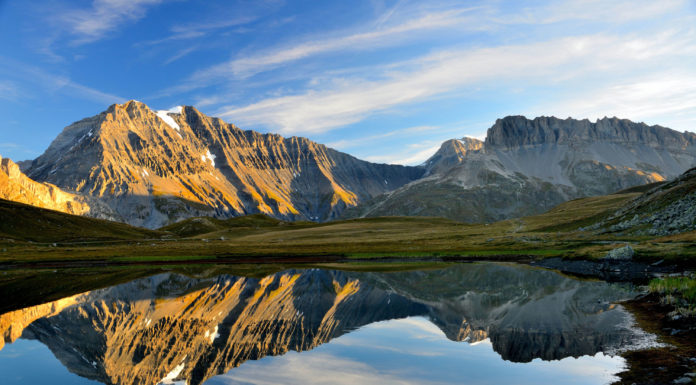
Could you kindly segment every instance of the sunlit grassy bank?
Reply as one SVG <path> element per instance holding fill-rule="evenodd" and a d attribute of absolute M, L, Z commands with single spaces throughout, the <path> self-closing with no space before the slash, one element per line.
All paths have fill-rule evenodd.
<path fill-rule="evenodd" d="M 472 258 L 507 260 L 534 259 L 559 256 L 566 258 L 600 258 L 610 250 L 629 243 L 636 252 L 635 259 L 647 261 L 664 260 L 689 263 L 696 254 L 696 231 L 660 238 L 585 230 L 586 225 L 601 221 L 640 193 L 629 192 L 569 201 L 544 214 L 488 224 L 466 224 L 442 218 L 414 217 L 389 217 L 357 219 L 323 223 L 301 222 L 286 222 L 259 215 L 220 220 L 209 218 L 193 218 L 153 231 L 110 222 L 70 216 L 26 206 L 13 207 L 14 214 L 0 226 L 0 264 L 69 262 L 127 264 L 247 262 L 310 258 L 309 262 L 366 259 Z"/>

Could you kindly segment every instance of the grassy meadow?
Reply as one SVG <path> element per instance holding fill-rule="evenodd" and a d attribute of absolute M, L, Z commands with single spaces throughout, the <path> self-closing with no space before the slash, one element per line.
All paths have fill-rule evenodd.
<path fill-rule="evenodd" d="M 105 263 L 115 265 L 132 264 L 149 265 L 187 263 L 243 263 L 296 261 L 308 263 L 383 259 L 414 260 L 441 257 L 513 260 L 559 256 L 570 258 L 599 258 L 615 247 L 630 243 L 637 253 L 636 257 L 647 261 L 664 259 L 686 262 L 696 253 L 695 232 L 659 238 L 585 231 L 580 229 L 599 221 L 641 193 L 630 191 L 611 195 L 579 199 L 563 203 L 545 214 L 487 224 L 467 224 L 440 218 L 416 217 L 379 217 L 319 223 L 307 222 L 286 222 L 260 215 L 254 215 L 223 220 L 208 218 L 192 218 L 155 231 L 136 228 L 126 225 L 50 212 L 47 221 L 45 210 L 24 206 L 13 222 L 0 223 L 0 265 L 11 266 L 26 264 L 61 264 L 66 263 L 89 266 Z"/>

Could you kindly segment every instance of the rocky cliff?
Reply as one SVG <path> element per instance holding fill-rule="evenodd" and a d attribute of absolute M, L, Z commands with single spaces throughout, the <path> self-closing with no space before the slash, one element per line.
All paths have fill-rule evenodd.
<path fill-rule="evenodd" d="M 509 116 L 499 120 L 488 130 L 485 144 L 488 149 L 496 148 L 508 150 L 526 146 L 531 146 L 543 144 L 572 145 L 595 143 L 617 143 L 623 145 L 645 145 L 654 149 L 670 149 L 675 151 L 696 145 L 696 134 L 690 133 L 681 133 L 658 125 L 652 126 L 614 117 L 600 119 L 593 123 L 588 120 L 562 119 L 554 117 L 538 117 L 531 120 L 521 116 Z"/>
<path fill-rule="evenodd" d="M 284 138 L 278 135 L 244 131 L 219 119 L 208 117 L 192 107 L 179 107 L 169 111 L 153 111 L 143 103 L 131 101 L 121 105 L 113 105 L 99 115 L 79 121 L 65 128 L 44 153 L 27 166 L 27 175 L 36 180 L 45 182 L 98 199 L 119 215 L 121 220 L 131 224 L 153 228 L 192 216 L 214 216 L 222 218 L 253 213 L 263 213 L 282 219 L 324 221 L 337 217 L 344 209 L 417 179 L 424 171 L 418 168 L 368 163 L 300 137 Z"/>
<path fill-rule="evenodd" d="M 629 187 L 673 178 L 696 164 L 696 134 L 679 132 L 659 126 L 649 126 L 615 118 L 603 118 L 594 123 L 587 120 L 562 119 L 543 117 L 531 120 L 520 116 L 511 116 L 499 120 L 488 130 L 485 142 L 467 138 L 445 142 L 437 153 L 425 163 L 426 177 L 374 199 L 348 212 L 348 216 L 411 215 L 442 216 L 467 222 L 487 222 L 541 213 L 567 200 L 587 196 L 608 194 Z"/>
<path fill-rule="evenodd" d="M 39 183 L 29 178 L 21 172 L 20 167 L 9 159 L 0 157 L 0 198 L 22 203 L 75 215 L 91 215 L 104 218 L 111 218 L 108 209 L 92 210 L 91 205 L 99 206 L 98 204 L 83 196 L 65 191 L 49 183 Z"/>

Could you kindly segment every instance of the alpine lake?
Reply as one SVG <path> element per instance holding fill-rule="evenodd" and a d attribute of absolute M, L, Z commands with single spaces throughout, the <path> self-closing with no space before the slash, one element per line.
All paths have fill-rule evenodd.
<path fill-rule="evenodd" d="M 633 315 L 620 303 L 639 295 L 634 285 L 571 277 L 550 270 L 512 263 L 479 262 L 406 266 L 396 269 L 333 270 L 322 268 L 292 268 L 275 271 L 224 272 L 212 267 L 185 273 L 174 270 L 143 273 L 141 277 L 22 308 L 21 302 L 39 302 L 35 297 L 21 297 L 20 288 L 4 301 L 6 312 L 0 316 L 4 344 L 0 351 L 1 384 L 328 384 L 611 384 L 626 366 L 622 353 L 661 345 L 656 336 L 639 328 Z M 41 291 L 45 277 L 35 278 L 36 291 Z M 45 273 L 60 275 L 60 270 Z"/>

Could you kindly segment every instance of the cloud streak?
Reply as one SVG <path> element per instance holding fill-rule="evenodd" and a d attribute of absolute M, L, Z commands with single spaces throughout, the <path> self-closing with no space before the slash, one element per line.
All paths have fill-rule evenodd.
<path fill-rule="evenodd" d="M 424 144 L 427 148 L 422 148 L 422 146 L 416 145 L 417 146 L 412 145 L 402 149 L 396 153 L 384 155 L 374 155 L 365 157 L 365 160 L 372 162 L 405 165 L 418 165 L 423 163 L 437 152 L 441 146 L 441 143 L 433 144 L 429 142 Z"/>
<path fill-rule="evenodd" d="M 546 112 L 562 111 L 566 114 L 594 119 L 607 116 L 630 117 L 634 120 L 646 120 L 676 129 L 696 131 L 696 118 L 691 114 L 696 108 L 696 74 L 682 73 L 684 74 L 665 73 L 634 79 L 629 82 L 623 82 L 609 85 L 594 91 L 590 94 L 586 93 L 542 107 Z"/>
<path fill-rule="evenodd" d="M 258 361 L 266 365 L 256 370 L 248 365 L 236 369 L 227 374 L 212 378 L 210 382 L 214 384 L 251 384 L 266 385 L 283 383 L 284 384 L 360 384 L 371 385 L 394 384 L 400 385 L 421 384 L 437 384 L 437 381 L 427 381 L 410 379 L 406 370 L 401 373 L 383 373 L 365 363 L 325 353 L 309 354 L 300 358 L 300 353 L 290 352 L 280 360 Z"/>
<path fill-rule="evenodd" d="M 108 93 L 84 85 L 73 81 L 70 77 L 54 74 L 34 66 L 8 59 L 0 56 L 0 74 L 4 75 L 11 74 L 15 79 L 20 78 L 24 81 L 22 89 L 16 87 L 15 94 L 24 93 L 23 88 L 30 84 L 39 90 L 41 94 L 59 92 L 65 95 L 79 98 L 105 104 L 120 103 L 128 99 Z"/>
<path fill-rule="evenodd" d="M 161 3 L 164 0 L 94 0 L 90 8 L 84 9 L 73 9 L 62 14 L 59 19 L 68 32 L 75 37 L 74 44 L 83 44 L 96 41 L 104 37 L 124 23 L 131 22 L 141 19 L 146 15 L 148 8 Z"/>
<path fill-rule="evenodd" d="M 445 11 L 428 13 L 396 25 L 371 31 L 323 39 L 317 39 L 298 44 L 271 49 L 257 54 L 247 55 L 212 67 L 194 74 L 193 79 L 202 80 L 231 76 L 239 78 L 244 78 L 299 60 L 324 53 L 344 50 L 367 49 L 390 44 L 390 39 L 395 39 L 412 32 L 452 27 L 458 25 L 465 25 L 472 20 L 468 14 L 476 8 L 465 8 Z"/>
<path fill-rule="evenodd" d="M 557 39 L 544 42 L 479 49 L 441 52 L 403 64 L 404 70 L 387 72 L 380 81 L 368 81 L 361 78 L 343 79 L 332 87 L 319 90 L 311 89 L 303 93 L 269 98 L 244 106 L 220 108 L 217 115 L 245 124 L 266 126 L 288 134 L 325 132 L 334 128 L 358 122 L 368 116 L 394 108 L 445 94 L 482 86 L 491 88 L 521 84 L 553 85 L 573 80 L 589 74 L 621 75 L 634 69 L 640 69 L 661 64 L 668 57 L 674 61 L 696 54 L 696 41 L 692 33 L 680 37 L 675 32 L 649 37 L 626 37 L 601 34 Z"/>

